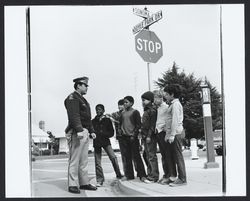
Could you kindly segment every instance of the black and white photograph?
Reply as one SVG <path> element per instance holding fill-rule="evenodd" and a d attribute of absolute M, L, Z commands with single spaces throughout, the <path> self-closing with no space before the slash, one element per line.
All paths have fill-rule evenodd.
<path fill-rule="evenodd" d="M 145 4 L 141 5 L 36 5 L 4 6 L 5 96 L 5 193 L 6 198 L 26 197 L 31 198 L 118 197 L 207 197 L 246 196 L 246 147 L 245 114 L 245 75 L 244 4 Z"/>

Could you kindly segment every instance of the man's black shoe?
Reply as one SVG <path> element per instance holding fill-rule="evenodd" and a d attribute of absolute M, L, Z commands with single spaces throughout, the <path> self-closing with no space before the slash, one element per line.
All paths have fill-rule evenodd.
<path fill-rule="evenodd" d="M 81 184 L 80 189 L 87 190 L 93 190 L 93 191 L 97 190 L 97 187 L 90 184 L 86 185 L 82 185 Z"/>
<path fill-rule="evenodd" d="M 77 186 L 69 186 L 68 191 L 72 193 L 80 194 L 80 191 Z"/>

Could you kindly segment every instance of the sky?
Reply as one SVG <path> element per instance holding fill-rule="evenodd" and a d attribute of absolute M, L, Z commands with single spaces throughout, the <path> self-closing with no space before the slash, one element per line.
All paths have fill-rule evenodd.
<path fill-rule="evenodd" d="M 118 100 L 128 95 L 132 95 L 135 99 L 134 107 L 142 113 L 141 94 L 148 90 L 148 83 L 147 64 L 135 50 L 135 36 L 132 31 L 133 27 L 144 19 L 133 14 L 133 8 L 142 9 L 146 6 L 151 14 L 161 10 L 163 18 L 149 27 L 154 32 L 162 42 L 163 50 L 163 55 L 157 63 L 150 64 L 151 90 L 157 89 L 154 82 L 175 63 L 179 66 L 180 70 L 188 74 L 193 73 L 196 78 L 207 78 L 219 91 L 221 90 L 220 81 L 221 73 L 220 69 L 219 12 L 219 5 L 142 5 L 132 6 L 126 6 L 31 6 L 31 61 L 32 103 L 32 122 L 38 125 L 40 120 L 45 121 L 45 129 L 51 131 L 55 134 L 63 133 L 68 121 L 64 103 L 64 99 L 74 90 L 72 79 L 83 76 L 89 76 L 89 89 L 85 97 L 91 105 L 92 117 L 95 117 L 95 104 L 104 104 L 107 114 L 116 111 Z"/>

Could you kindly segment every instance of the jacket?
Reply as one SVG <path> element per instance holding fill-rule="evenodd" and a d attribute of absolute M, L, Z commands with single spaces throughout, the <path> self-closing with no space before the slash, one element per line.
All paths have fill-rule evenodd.
<path fill-rule="evenodd" d="M 116 138 L 119 139 L 117 138 L 121 137 L 121 130 L 119 128 L 120 120 L 119 122 L 121 115 L 122 112 L 118 111 L 111 114 L 111 119 L 113 122 L 115 127 L 116 133 Z"/>
<path fill-rule="evenodd" d="M 106 147 L 106 146 L 111 144 L 109 138 L 113 136 L 114 135 L 114 131 L 112 121 L 108 118 L 104 116 L 100 118 L 96 116 L 92 121 L 93 126 L 95 131 L 96 137 L 93 141 L 93 146 L 96 147 Z"/>
<path fill-rule="evenodd" d="M 157 116 L 157 110 L 154 106 L 150 105 L 151 106 L 147 106 L 144 108 L 144 112 L 142 118 L 142 123 L 141 130 L 142 138 L 151 137 L 154 133 L 155 135 L 155 131 Z"/>
<path fill-rule="evenodd" d="M 66 133 L 73 129 L 74 132 L 82 132 L 84 127 L 85 128 L 88 129 L 89 133 L 93 133 L 94 131 L 94 129 L 92 125 L 91 117 L 91 113 L 90 106 L 86 99 L 79 94 L 79 93 L 75 91 L 75 92 L 72 93 L 65 99 L 64 104 L 67 111 L 68 119 L 68 125 L 65 130 Z"/>

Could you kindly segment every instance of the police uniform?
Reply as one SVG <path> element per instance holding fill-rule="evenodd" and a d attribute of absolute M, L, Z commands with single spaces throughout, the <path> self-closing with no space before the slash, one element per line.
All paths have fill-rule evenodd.
<path fill-rule="evenodd" d="M 89 139 L 89 135 L 82 139 L 77 138 L 77 133 L 81 132 L 85 129 L 87 129 L 89 133 L 94 133 L 94 131 L 91 120 L 91 115 L 90 106 L 86 99 L 79 93 L 76 91 L 72 93 L 65 99 L 64 104 L 66 108 L 68 117 L 68 125 L 65 132 L 68 137 L 69 151 L 69 155 L 68 178 L 68 183 L 69 191 L 71 192 L 70 188 L 73 187 L 79 191 L 78 187 L 87 186 L 89 186 L 88 171 L 88 155 Z M 88 77 L 79 78 L 72 80 L 75 82 L 81 82 L 87 85 L 88 81 Z M 86 189 L 89 190 L 95 190 L 93 189 Z"/>

